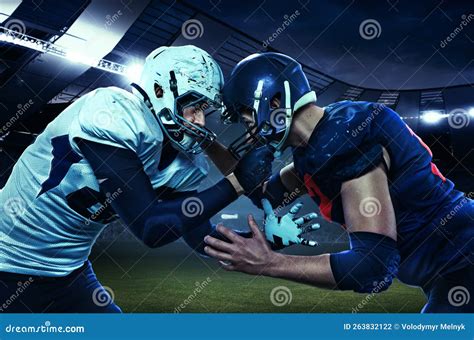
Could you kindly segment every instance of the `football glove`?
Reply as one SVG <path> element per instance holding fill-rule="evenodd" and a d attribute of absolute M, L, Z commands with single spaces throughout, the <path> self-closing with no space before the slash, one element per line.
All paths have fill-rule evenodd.
<path fill-rule="evenodd" d="M 281 249 L 287 246 L 295 244 L 300 244 L 310 246 L 315 246 L 319 245 L 316 241 L 308 240 L 300 236 L 307 232 L 321 228 L 319 223 L 307 224 L 319 216 L 315 213 L 310 213 L 298 218 L 296 216 L 303 205 L 302 203 L 298 203 L 292 206 L 288 213 L 281 217 L 276 215 L 270 203 L 267 199 L 263 199 L 262 203 L 265 215 L 264 224 L 264 230 L 266 238 L 271 244 L 273 250 Z"/>
<path fill-rule="evenodd" d="M 272 163 L 274 159 L 272 149 L 266 146 L 262 146 L 254 149 L 241 158 L 241 159 L 234 170 L 234 174 L 240 184 L 244 190 L 245 194 L 249 194 L 255 190 L 261 190 L 260 185 L 272 175 Z"/>

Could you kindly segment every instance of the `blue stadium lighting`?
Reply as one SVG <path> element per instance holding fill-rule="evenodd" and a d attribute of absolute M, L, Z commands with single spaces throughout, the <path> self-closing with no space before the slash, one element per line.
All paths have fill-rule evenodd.
<path fill-rule="evenodd" d="M 446 114 L 442 111 L 431 110 L 429 111 L 424 111 L 420 112 L 422 113 L 421 117 L 424 122 L 431 124 L 435 124 L 437 123 L 444 118 L 445 118 L 449 115 Z"/>

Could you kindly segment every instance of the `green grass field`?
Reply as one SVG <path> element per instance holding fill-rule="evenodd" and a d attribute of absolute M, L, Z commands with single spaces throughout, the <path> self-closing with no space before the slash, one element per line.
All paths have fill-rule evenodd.
<path fill-rule="evenodd" d="M 111 288 L 114 294 L 116 303 L 126 312 L 190 312 L 233 313 L 237 312 L 316 313 L 350 313 L 355 311 L 363 313 L 376 312 L 391 312 L 398 313 L 419 312 L 426 301 L 421 290 L 396 282 L 385 292 L 373 295 L 329 291 L 287 281 L 222 271 L 213 259 L 204 259 L 191 252 L 184 244 L 176 243 L 160 249 L 148 249 L 136 243 L 125 245 L 100 245 L 94 249 L 91 259 L 97 275 L 102 284 Z M 279 297 L 288 302 L 291 293 L 291 301 L 281 306 L 273 304 L 270 297 L 272 290 L 281 285 L 290 290 Z M 318 248 L 320 252 L 329 250 L 327 246 Z"/>

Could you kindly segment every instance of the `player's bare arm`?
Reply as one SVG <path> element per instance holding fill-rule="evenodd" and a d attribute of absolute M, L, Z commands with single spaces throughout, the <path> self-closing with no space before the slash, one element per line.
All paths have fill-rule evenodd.
<path fill-rule="evenodd" d="M 331 266 L 330 253 L 317 256 L 295 256 L 281 254 L 271 251 L 262 232 L 256 227 L 256 223 L 253 217 L 249 217 L 249 224 L 255 236 L 251 239 L 245 239 L 238 237 L 232 237 L 233 245 L 229 246 L 223 242 L 209 237 L 205 239 L 209 246 L 205 251 L 210 255 L 222 260 L 228 261 L 231 263 L 223 265 L 225 269 L 241 271 L 252 274 L 257 274 L 288 279 L 321 287 L 335 288 L 336 284 Z M 396 240 L 396 228 L 393 208 L 388 191 L 387 180 L 384 167 L 380 165 L 364 176 L 348 181 L 344 183 L 341 192 L 348 233 L 366 232 L 383 235 Z M 364 213 L 364 201 L 372 204 L 379 201 L 381 213 L 374 218 Z M 227 235 L 230 231 L 221 226 L 217 230 Z M 372 203 L 367 201 L 367 197 L 371 198 Z"/>
<path fill-rule="evenodd" d="M 304 185 L 298 177 L 295 171 L 294 163 L 290 163 L 290 164 L 281 169 L 279 175 L 280 175 L 281 181 L 288 192 L 293 192 L 299 196 L 301 196 L 307 192 L 307 191 Z"/>

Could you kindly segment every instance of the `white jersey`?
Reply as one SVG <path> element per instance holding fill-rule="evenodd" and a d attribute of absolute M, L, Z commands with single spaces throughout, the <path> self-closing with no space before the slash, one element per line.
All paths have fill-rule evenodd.
<path fill-rule="evenodd" d="M 0 192 L 0 208 L 4 208 L 0 215 L 0 271 L 43 276 L 64 276 L 81 266 L 87 259 L 93 244 L 102 230 L 114 217 L 109 203 L 120 193 L 108 193 L 107 197 L 100 193 L 98 181 L 88 163 L 83 157 L 75 142 L 75 137 L 135 151 L 142 162 L 154 188 L 165 186 L 180 191 L 196 190 L 207 173 L 207 164 L 203 155 L 195 156 L 181 153 L 164 169 L 158 170 L 162 148 L 163 135 L 157 120 L 141 99 L 122 89 L 110 87 L 98 89 L 78 99 L 53 120 L 37 138 L 35 142 L 26 149 L 17 162 L 5 186 Z"/>

